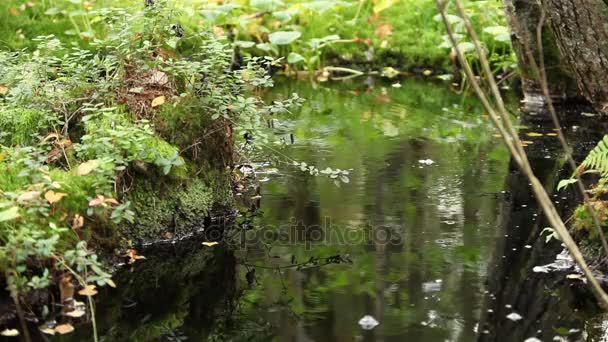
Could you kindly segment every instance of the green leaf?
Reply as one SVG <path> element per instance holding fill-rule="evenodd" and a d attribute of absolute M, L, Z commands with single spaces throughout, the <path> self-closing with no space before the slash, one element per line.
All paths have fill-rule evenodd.
<path fill-rule="evenodd" d="M 269 35 L 269 39 L 270 43 L 277 45 L 287 45 L 292 43 L 297 40 L 301 36 L 301 32 L 295 31 L 276 31 L 278 32 L 274 32 Z"/>
<path fill-rule="evenodd" d="M 0 212 L 0 222 L 2 222 L 16 219 L 20 217 L 19 211 L 19 207 L 15 206 L 12 207 L 6 210 Z"/>
<path fill-rule="evenodd" d="M 54 7 L 48 9 L 43 13 L 46 15 L 55 15 L 60 13 L 60 9 Z"/>
<path fill-rule="evenodd" d="M 473 43 L 469 42 L 462 42 L 458 44 L 458 48 L 464 53 L 469 52 L 475 50 L 475 46 Z"/>
<path fill-rule="evenodd" d="M 577 179 L 575 178 L 569 178 L 571 179 L 566 179 L 560 180 L 559 184 L 558 182 L 557 190 L 560 191 L 560 190 L 565 188 L 569 185 L 577 182 Z"/>
<path fill-rule="evenodd" d="M 250 2 L 250 6 L 256 8 L 263 10 L 274 10 L 280 7 L 285 6 L 285 3 L 281 0 L 251 0 Z"/>
<path fill-rule="evenodd" d="M 301 62 L 305 60 L 305 58 L 301 55 L 297 53 L 293 52 L 291 52 L 288 56 L 287 60 L 289 64 L 296 64 Z"/>
<path fill-rule="evenodd" d="M 234 44 L 242 48 L 250 48 L 256 45 L 256 43 L 252 41 L 248 41 L 236 40 Z"/>

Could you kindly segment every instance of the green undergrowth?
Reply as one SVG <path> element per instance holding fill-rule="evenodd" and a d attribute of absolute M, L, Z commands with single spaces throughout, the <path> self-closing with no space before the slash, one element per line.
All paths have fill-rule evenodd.
<path fill-rule="evenodd" d="M 212 27 L 216 37 L 229 37 L 237 51 L 235 57 L 268 55 L 284 58 L 283 62 L 288 71 L 317 71 L 329 66 L 345 66 L 362 69 L 390 67 L 398 71 L 407 71 L 420 67 L 436 73 L 451 68 L 449 43 L 434 0 L 344 0 L 338 1 L 318 0 L 312 1 L 290 0 L 238 0 L 223 2 L 191 1 L 174 3 L 174 8 L 183 10 L 185 15 L 179 17 L 179 26 L 186 28 L 202 26 Z M 81 46 L 88 47 L 97 39 L 103 39 L 116 20 L 107 16 L 113 7 L 128 8 L 142 5 L 143 0 L 118 1 L 114 0 L 93 1 L 54 1 L 35 3 L 18 0 L 9 0 L 0 5 L 0 12 L 3 18 L 0 28 L 5 45 L 13 49 L 31 46 L 31 38 L 44 33 L 69 38 Z M 515 61 L 501 1 L 477 1 L 465 0 L 464 6 L 474 25 L 497 70 L 512 68 Z M 454 8 L 449 7 L 449 20 L 462 44 L 461 48 L 468 54 L 471 60 L 476 60 L 472 45 L 464 32 L 464 27 Z"/>
<path fill-rule="evenodd" d="M 5 283 L 16 303 L 23 299 L 23 294 L 67 279 L 80 289 L 115 284 L 96 252 L 131 246 L 132 241 L 149 241 L 185 235 L 201 227 L 213 208 L 229 208 L 232 202 L 229 170 L 233 163 L 235 138 L 245 133 L 254 138 L 265 127 L 268 115 L 281 112 L 298 101 L 297 97 L 269 105 L 252 95 L 273 84 L 266 71 L 274 63 L 268 58 L 249 59 L 242 69 L 232 69 L 233 54 L 229 41 L 215 37 L 203 27 L 183 33 L 175 24 L 180 14 L 160 0 L 154 5 L 136 11 L 110 10 L 99 14 L 103 23 L 113 22 L 107 35 L 92 42 L 84 49 L 51 35 L 35 38 L 30 49 L 16 51 L 0 50 L 0 266 L 0 283 Z"/>

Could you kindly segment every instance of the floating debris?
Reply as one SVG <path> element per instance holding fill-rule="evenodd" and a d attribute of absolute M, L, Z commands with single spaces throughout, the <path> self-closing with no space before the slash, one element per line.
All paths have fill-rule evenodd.
<path fill-rule="evenodd" d="M 441 290 L 442 282 L 442 280 L 441 279 L 437 279 L 437 280 L 426 282 L 422 284 L 422 288 L 423 292 L 436 292 Z"/>
<path fill-rule="evenodd" d="M 375 328 L 379 323 L 375 318 L 370 315 L 365 315 L 365 316 L 361 318 L 358 322 L 362 329 L 367 330 L 371 330 Z"/>
<path fill-rule="evenodd" d="M 524 318 L 516 312 L 513 312 L 506 316 L 506 318 L 512 321 L 516 322 Z"/>
<path fill-rule="evenodd" d="M 434 164 L 434 161 L 430 159 L 425 159 L 417 161 L 421 164 L 426 165 L 430 165 Z"/>

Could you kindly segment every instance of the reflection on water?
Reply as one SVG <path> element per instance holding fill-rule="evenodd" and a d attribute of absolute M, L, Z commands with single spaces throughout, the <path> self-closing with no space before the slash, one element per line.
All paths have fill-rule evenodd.
<path fill-rule="evenodd" d="M 274 178 L 262 186 L 261 214 L 256 223 L 258 229 L 294 231 L 285 226 L 298 227 L 305 236 L 318 236 L 311 242 L 284 239 L 271 245 L 270 249 L 249 245 L 236 253 L 249 264 L 273 264 L 288 265 L 293 261 L 339 254 L 348 255 L 352 263 L 303 270 L 285 269 L 257 269 L 257 286 L 245 292 L 242 311 L 245 316 L 270 322 L 280 340 L 369 340 L 473 341 L 476 335 L 475 327 L 479 318 L 488 261 L 492 257 L 501 217 L 503 188 L 508 169 L 508 154 L 494 137 L 488 121 L 472 99 L 464 99 L 434 84 L 406 81 L 400 89 L 379 86 L 368 88 L 360 84 L 314 88 L 310 85 L 288 84 L 277 90 L 283 95 L 295 90 L 308 100 L 303 109 L 293 115 L 289 127 L 295 131 L 295 145 L 288 150 L 289 157 L 318 167 L 353 168 L 350 183 L 337 187 L 324 177 L 311 177 L 296 170 Z M 381 323 L 369 332 L 360 328 L 357 321 L 366 315 L 372 316 Z M 345 244 L 334 236 L 358 236 Z"/>
<path fill-rule="evenodd" d="M 190 340 L 367 341 L 521 341 L 534 337 L 548 342 L 556 336 L 572 341 L 602 335 L 602 317 L 586 321 L 584 306 L 573 298 L 583 287 L 531 272 L 533 266 L 548 264 L 559 250 L 559 244 L 546 245 L 539 235 L 544 226 L 528 190 L 527 182 L 510 166 L 508 153 L 494 136 L 488 120 L 474 100 L 453 93 L 436 84 L 405 79 L 401 88 L 361 83 L 342 83 L 316 87 L 306 83 L 282 82 L 269 97 L 280 98 L 295 92 L 307 100 L 303 108 L 293 113 L 276 128 L 285 132 L 284 142 L 294 145 L 284 151 L 286 159 L 326 168 L 352 169 L 349 182 L 336 186 L 330 178 L 309 176 L 297 167 L 259 173 L 261 198 L 253 199 L 250 211 L 237 219 L 240 229 L 232 231 L 234 250 L 217 249 L 221 265 L 211 266 L 199 242 L 172 257 L 161 253 L 162 268 L 149 267 L 149 278 L 123 276 L 127 284 L 121 294 L 107 294 L 111 301 L 100 300 L 100 326 L 108 340 L 135 340 L 130 331 L 138 331 L 139 340 Z M 535 154 L 532 159 L 548 189 L 554 189 L 560 165 L 552 148 L 554 137 L 528 147 Z M 361 327 L 370 321 L 367 314 L 380 323 L 369 331 Z M 515 312 L 522 320 L 507 319 Z"/>

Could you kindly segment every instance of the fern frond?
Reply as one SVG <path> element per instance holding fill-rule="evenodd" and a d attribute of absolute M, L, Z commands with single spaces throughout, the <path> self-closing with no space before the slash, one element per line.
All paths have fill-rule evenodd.
<path fill-rule="evenodd" d="M 608 134 L 597 144 L 597 146 L 591 150 L 585 159 L 581 164 L 579 168 L 579 174 L 584 170 L 596 171 L 600 173 L 602 177 L 608 176 Z"/>

